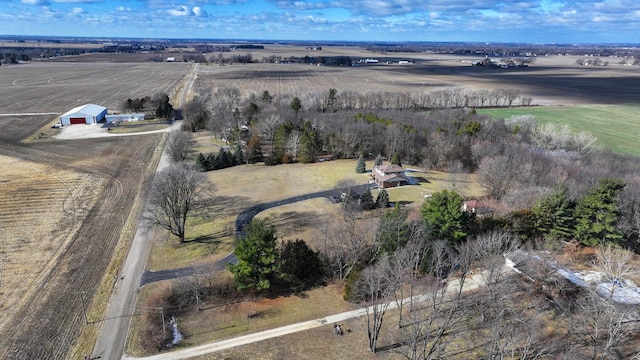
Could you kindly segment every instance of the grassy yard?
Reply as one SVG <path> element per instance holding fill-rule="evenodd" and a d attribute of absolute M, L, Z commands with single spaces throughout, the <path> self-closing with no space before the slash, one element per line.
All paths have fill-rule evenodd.
<path fill-rule="evenodd" d="M 261 164 L 244 165 L 208 172 L 207 177 L 215 187 L 215 202 L 212 209 L 189 219 L 185 244 L 178 244 L 176 239 L 167 235 L 154 243 L 148 269 L 158 270 L 211 262 L 228 254 L 233 248 L 233 225 L 238 214 L 252 205 L 335 188 L 341 180 L 349 179 L 358 184 L 366 184 L 370 179 L 369 173 L 355 174 L 356 160 L 334 160 L 310 164 L 289 164 L 268 167 Z M 288 324 L 317 318 L 352 309 L 354 305 L 342 300 L 342 284 L 332 284 L 301 294 L 254 300 L 228 305 L 206 304 L 203 311 L 188 311 L 177 319 L 185 336 L 182 347 L 228 338 Z M 343 219 L 340 204 L 335 204 L 324 198 L 317 198 L 273 208 L 262 212 L 256 217 L 266 219 L 276 227 L 278 238 L 282 240 L 304 239 L 310 246 L 321 251 L 325 239 Z M 417 185 L 388 189 L 391 201 L 399 201 L 409 209 L 417 210 L 424 200 L 425 195 L 454 187 L 466 197 L 482 196 L 483 190 L 472 175 L 462 174 L 455 178 L 446 173 L 422 170 L 408 166 L 408 175 L 416 178 Z M 347 356 L 354 349 L 358 359 L 369 356 L 366 344 L 366 332 L 362 318 L 349 322 L 358 334 L 356 344 L 352 336 L 336 339 L 340 354 Z M 324 349 L 317 354 L 336 354 L 335 350 L 321 344 L 328 339 L 334 340 L 335 336 L 329 327 L 311 331 L 323 335 L 316 341 L 307 343 L 288 340 L 273 340 L 272 342 L 285 341 L 286 348 L 281 350 L 296 357 L 297 352 L 317 346 Z M 198 151 L 212 151 L 219 145 L 210 137 L 195 136 Z M 361 220 L 368 222 L 374 227 L 382 211 L 362 212 Z M 141 303 L 154 292 L 154 288 L 162 289 L 169 285 L 165 283 L 146 285 L 141 296 Z M 129 350 L 140 353 L 139 339 L 134 335 Z M 233 356 L 244 354 L 241 348 L 227 352 Z M 231 273 L 224 271 L 217 276 L 230 277 Z M 247 317 L 251 313 L 260 313 L 258 317 Z M 373 162 L 367 162 L 367 169 L 373 168 Z M 375 200 L 378 189 L 371 192 Z M 219 358 L 220 354 L 216 354 L 209 358 Z M 297 339 L 305 334 L 291 336 Z"/>
<path fill-rule="evenodd" d="M 640 105 L 578 105 L 574 106 L 554 106 L 532 107 L 501 109 L 486 109 L 478 110 L 479 113 L 498 118 L 505 118 L 515 115 L 533 115 L 542 123 L 550 123 L 567 124 L 576 131 L 587 131 L 598 137 L 598 143 L 616 152 L 634 155 L 640 155 L 640 148 L 637 143 L 637 139 L 640 138 Z"/>

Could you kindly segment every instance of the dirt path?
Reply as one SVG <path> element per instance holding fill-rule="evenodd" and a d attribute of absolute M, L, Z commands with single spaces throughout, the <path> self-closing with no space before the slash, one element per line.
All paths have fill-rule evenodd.
<path fill-rule="evenodd" d="M 323 326 L 328 326 L 351 319 L 365 316 L 372 311 L 373 305 L 366 310 L 362 308 L 332 315 L 322 318 L 288 325 L 272 329 L 225 340 L 213 342 L 206 344 L 172 352 L 145 357 L 133 357 L 125 355 L 122 359 L 129 360 L 167 360 L 184 359 L 201 356 L 231 348 L 240 346 L 311 329 Z M 485 284 L 484 277 L 481 273 L 466 279 L 463 285 L 462 291 L 465 292 L 476 289 Z M 450 294 L 455 294 L 459 290 L 460 284 L 459 280 L 455 280 L 448 283 L 446 292 Z M 429 293 L 411 298 L 406 298 L 402 300 L 402 304 L 407 304 L 412 301 L 422 302 L 430 298 Z M 398 306 L 398 302 L 392 301 L 388 305 L 388 310 L 396 309 Z"/>

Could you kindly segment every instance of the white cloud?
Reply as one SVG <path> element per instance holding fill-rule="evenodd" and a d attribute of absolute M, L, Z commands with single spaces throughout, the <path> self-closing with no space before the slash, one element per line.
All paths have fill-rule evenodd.
<path fill-rule="evenodd" d="M 168 14 L 172 16 L 188 16 L 203 17 L 207 17 L 208 15 L 205 10 L 198 6 L 191 8 L 190 8 L 186 6 L 179 6 L 176 8 L 168 10 Z"/>
<path fill-rule="evenodd" d="M 76 15 L 85 14 L 87 13 L 83 8 L 77 7 L 75 7 L 71 9 L 71 14 Z"/>
<path fill-rule="evenodd" d="M 29 5 L 36 5 L 38 6 L 49 5 L 49 2 L 46 0 L 24 0 L 20 1 L 24 4 Z"/>

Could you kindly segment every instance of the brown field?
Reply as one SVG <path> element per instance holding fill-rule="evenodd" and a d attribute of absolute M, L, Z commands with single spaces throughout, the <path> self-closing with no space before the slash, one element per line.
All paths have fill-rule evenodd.
<path fill-rule="evenodd" d="M 353 91 L 358 93 L 375 92 L 400 92 L 407 93 L 426 92 L 446 88 L 458 87 L 470 89 L 520 89 L 522 97 L 533 97 L 533 104 L 545 105 L 635 103 L 640 100 L 640 90 L 636 85 L 640 79 L 639 67 L 627 67 L 616 64 L 613 58 L 610 65 L 600 67 L 578 66 L 574 65 L 579 56 L 553 56 L 537 57 L 529 68 L 498 69 L 470 66 L 471 62 L 482 58 L 428 53 L 409 53 L 375 54 L 353 47 L 326 47 L 321 51 L 310 51 L 300 47 L 274 46 L 265 45 L 265 50 L 236 51 L 241 54 L 249 53 L 258 61 L 273 54 L 279 56 L 325 56 L 346 55 L 355 60 L 366 58 L 376 58 L 381 62 L 376 65 L 363 65 L 359 67 L 328 67 L 303 64 L 276 64 L 216 65 L 200 66 L 199 78 L 212 88 L 237 87 L 246 95 L 267 90 L 273 95 L 292 94 L 301 98 L 307 94 L 326 93 L 331 87 L 340 92 Z M 396 61 L 400 59 L 412 59 L 415 64 L 383 64 L 387 60 Z"/>
<path fill-rule="evenodd" d="M 23 113 L 61 113 L 80 103 L 91 102 L 113 106 L 130 97 L 153 95 L 159 91 L 171 91 L 189 67 L 180 65 L 169 67 L 164 64 L 83 64 L 79 65 L 36 63 L 2 67 L 0 96 L 3 100 L 0 110 L 0 165 L 2 169 L 0 182 L 0 298 L 0 357 L 13 359 L 78 358 L 79 354 L 67 355 L 71 347 L 83 329 L 99 329 L 101 314 L 90 306 L 100 285 L 114 283 L 107 275 L 115 277 L 119 265 L 110 265 L 116 247 L 126 247 L 130 239 L 121 235 L 137 198 L 149 173 L 149 165 L 162 139 L 162 134 L 127 137 L 66 141 L 51 141 L 49 125 L 57 115 L 19 115 Z M 85 325 L 84 307 L 90 314 L 91 325 Z M 94 307 L 98 309 L 105 307 L 104 296 Z"/>
<path fill-rule="evenodd" d="M 178 63 L 67 63 L 38 62 L 3 67 L 0 73 L 0 97 L 2 101 L 0 113 L 63 113 L 78 105 L 93 103 L 108 107 L 110 111 L 121 111 L 120 106 L 127 99 L 154 95 L 163 92 L 170 94 L 189 68 L 190 64 Z"/>

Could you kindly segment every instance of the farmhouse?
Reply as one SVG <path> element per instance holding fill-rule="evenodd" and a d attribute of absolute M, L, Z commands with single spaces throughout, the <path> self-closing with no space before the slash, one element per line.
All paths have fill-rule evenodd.
<path fill-rule="evenodd" d="M 375 183 L 384 188 L 407 185 L 409 180 L 405 173 L 405 170 L 401 167 L 392 163 L 387 165 L 379 165 L 374 167 L 372 173 Z"/>
<path fill-rule="evenodd" d="M 60 122 L 62 125 L 83 124 L 94 124 L 104 120 L 107 113 L 107 108 L 105 107 L 93 104 L 87 104 L 72 109 L 66 113 L 60 116 Z"/>

